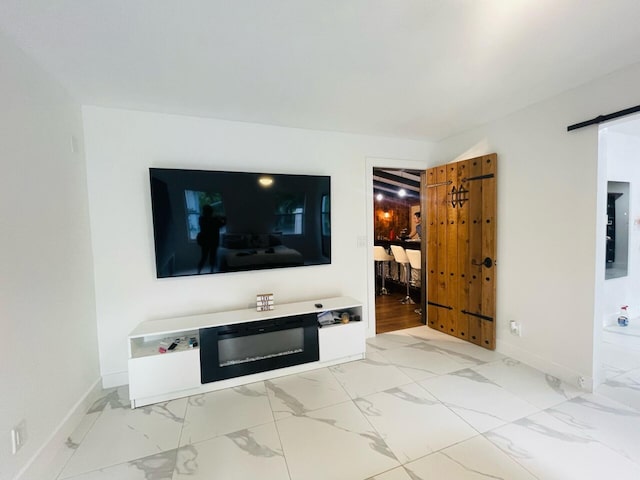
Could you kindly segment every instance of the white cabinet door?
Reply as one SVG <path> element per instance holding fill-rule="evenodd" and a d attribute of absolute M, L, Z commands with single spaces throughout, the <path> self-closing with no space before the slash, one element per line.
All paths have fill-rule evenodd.
<path fill-rule="evenodd" d="M 351 356 L 365 353 L 365 334 L 363 322 L 351 322 L 347 324 L 339 324 L 327 326 L 320 328 L 318 332 L 319 338 L 319 353 L 321 362 L 329 361 Z"/>
<path fill-rule="evenodd" d="M 199 349 L 129 359 L 129 381 L 130 399 L 138 399 L 201 386 Z"/>

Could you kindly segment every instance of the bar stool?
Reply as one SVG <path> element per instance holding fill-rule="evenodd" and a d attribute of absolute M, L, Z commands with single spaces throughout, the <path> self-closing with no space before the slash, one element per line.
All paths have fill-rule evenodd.
<path fill-rule="evenodd" d="M 418 279 L 420 279 L 421 261 L 421 251 L 417 250 L 407 249 L 406 254 L 409 260 L 412 271 L 416 270 L 418 274 Z M 415 310 L 416 313 L 421 314 L 421 308 Z M 421 281 L 420 284 L 421 286 Z"/>
<path fill-rule="evenodd" d="M 404 248 L 400 246 L 395 245 L 391 245 L 391 250 L 396 262 L 404 267 L 405 272 L 406 290 L 406 295 L 401 301 L 401 303 L 406 304 L 414 304 L 415 302 L 411 299 L 409 294 L 410 278 L 410 263 Z"/>
<path fill-rule="evenodd" d="M 384 247 L 380 246 L 374 246 L 373 249 L 374 261 L 376 265 L 376 270 L 380 271 L 382 282 L 382 287 L 380 291 L 380 295 L 387 295 L 389 294 L 385 286 L 385 279 L 384 262 L 388 262 L 394 260 L 393 256 L 388 254 Z"/>
<path fill-rule="evenodd" d="M 405 251 L 409 261 L 412 271 L 411 285 L 418 286 L 420 282 L 420 277 L 419 272 L 421 269 L 421 250 L 406 249 Z M 413 280 L 416 275 L 412 275 L 414 270 L 415 270 L 417 274 L 418 280 Z"/>

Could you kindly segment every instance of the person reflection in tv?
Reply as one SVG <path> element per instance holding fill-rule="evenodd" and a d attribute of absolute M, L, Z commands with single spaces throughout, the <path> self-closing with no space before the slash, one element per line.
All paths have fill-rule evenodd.
<path fill-rule="evenodd" d="M 199 219 L 199 223 L 200 231 L 197 236 L 197 242 L 201 249 L 201 257 L 198 266 L 198 274 L 200 274 L 208 258 L 210 268 L 210 272 L 213 273 L 216 263 L 216 256 L 219 243 L 220 230 L 226 223 L 226 218 L 221 216 L 213 216 L 213 208 L 209 205 L 204 205 Z"/>

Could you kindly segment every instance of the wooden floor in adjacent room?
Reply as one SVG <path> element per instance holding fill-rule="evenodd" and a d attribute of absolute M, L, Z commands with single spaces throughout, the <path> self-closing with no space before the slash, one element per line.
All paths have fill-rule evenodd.
<path fill-rule="evenodd" d="M 414 311 L 419 308 L 419 304 L 411 304 L 407 305 L 399 302 L 405 296 L 400 293 L 393 293 L 385 296 L 378 295 L 375 297 L 376 303 L 376 333 L 383 333 L 391 331 L 409 328 L 422 325 L 421 316 Z"/>

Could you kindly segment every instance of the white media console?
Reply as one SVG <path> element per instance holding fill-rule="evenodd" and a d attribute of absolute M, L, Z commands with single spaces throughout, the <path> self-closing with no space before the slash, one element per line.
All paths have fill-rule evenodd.
<path fill-rule="evenodd" d="M 284 322 L 299 316 L 317 315 L 326 312 L 348 313 L 351 319 L 362 319 L 362 305 L 351 297 L 335 297 L 288 304 L 276 305 L 275 310 L 258 312 L 254 309 L 247 309 L 147 321 L 141 323 L 128 337 L 129 349 L 128 363 L 130 399 L 133 408 L 173 399 L 297 373 L 364 358 L 366 330 L 363 320 L 323 326 L 317 330 L 318 348 L 318 360 L 300 364 L 206 383 L 202 383 L 201 350 L 200 333 L 216 327 L 240 325 L 245 326 L 258 325 L 265 321 Z M 176 347 L 161 354 L 160 350 L 168 348 L 176 339 L 180 339 Z"/>

